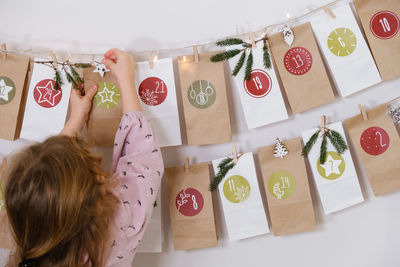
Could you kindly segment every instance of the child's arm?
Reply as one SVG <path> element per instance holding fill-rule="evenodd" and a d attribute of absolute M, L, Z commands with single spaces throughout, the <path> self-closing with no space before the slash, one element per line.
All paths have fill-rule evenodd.
<path fill-rule="evenodd" d="M 106 53 L 103 62 L 109 68 L 119 83 L 124 114 L 116 134 L 114 147 L 112 169 L 114 173 L 118 176 L 119 193 L 119 197 L 121 201 L 121 207 L 115 221 L 122 234 L 123 238 L 116 237 L 115 243 L 113 247 L 119 255 L 117 259 L 125 259 L 135 253 L 136 247 L 140 241 L 151 217 L 153 207 L 159 188 L 164 169 L 162 156 L 151 126 L 149 122 L 143 115 L 134 82 L 134 60 L 132 56 L 118 49 L 111 49 Z"/>

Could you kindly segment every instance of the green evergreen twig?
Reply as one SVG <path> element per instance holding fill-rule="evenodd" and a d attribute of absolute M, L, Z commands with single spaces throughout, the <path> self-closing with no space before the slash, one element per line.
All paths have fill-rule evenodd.
<path fill-rule="evenodd" d="M 221 161 L 218 165 L 218 172 L 212 181 L 209 186 L 209 190 L 212 192 L 214 192 L 218 187 L 218 186 L 224 178 L 228 172 L 230 170 L 236 165 L 233 160 L 232 158 L 228 157 L 227 158 Z"/>
<path fill-rule="evenodd" d="M 266 38 L 264 41 L 263 50 L 263 59 L 264 67 L 268 69 L 272 68 L 271 67 L 271 59 L 269 51 L 269 47 L 268 46 Z"/>
<path fill-rule="evenodd" d="M 313 134 L 309 140 L 305 145 L 302 150 L 302 152 L 301 154 L 303 157 L 308 156 L 309 152 L 310 152 L 312 147 L 316 142 L 319 135 L 320 129 Z"/>
<path fill-rule="evenodd" d="M 324 164 L 326 160 L 327 148 L 327 132 L 326 130 L 322 136 L 322 140 L 320 150 L 320 164 Z"/>
<path fill-rule="evenodd" d="M 250 80 L 253 64 L 253 55 L 251 50 L 250 52 L 247 59 L 245 70 L 245 80 L 248 81 Z"/>
<path fill-rule="evenodd" d="M 332 130 L 328 130 L 328 137 L 338 153 L 341 154 L 348 149 L 348 147 L 345 140 L 344 139 L 337 131 Z"/>
<path fill-rule="evenodd" d="M 238 61 L 233 71 L 232 70 L 232 75 L 235 76 L 236 76 L 242 67 L 245 61 L 246 55 L 246 53 L 247 52 L 243 51 L 241 56 Z"/>
<path fill-rule="evenodd" d="M 218 62 L 227 60 L 231 58 L 232 58 L 244 50 L 236 49 L 232 49 L 234 50 L 228 50 L 217 54 L 211 57 L 210 60 L 213 62 Z"/>
<path fill-rule="evenodd" d="M 244 44 L 244 41 L 238 38 L 227 38 L 227 39 L 216 42 L 216 45 L 219 46 L 228 46 L 235 45 Z"/>
<path fill-rule="evenodd" d="M 55 67 L 53 67 L 55 73 L 54 74 L 55 86 L 54 90 L 59 90 L 59 88 L 63 86 L 63 81 L 61 77 L 60 71 Z"/>

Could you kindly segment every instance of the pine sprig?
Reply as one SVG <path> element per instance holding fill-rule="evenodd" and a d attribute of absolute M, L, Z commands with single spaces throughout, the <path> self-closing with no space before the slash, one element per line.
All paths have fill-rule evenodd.
<path fill-rule="evenodd" d="M 316 142 L 319 135 L 320 129 L 313 134 L 309 140 L 305 145 L 302 150 L 302 152 L 301 154 L 303 157 L 308 156 L 308 155 L 311 150 L 311 149 Z"/>
<path fill-rule="evenodd" d="M 71 65 L 74 67 L 81 68 L 88 68 L 92 66 L 90 63 L 75 63 Z"/>
<path fill-rule="evenodd" d="M 339 154 L 341 154 L 348 149 L 347 143 L 341 135 L 341 134 L 336 131 L 332 130 L 327 131 L 330 135 L 330 140 L 333 145 Z"/>
<path fill-rule="evenodd" d="M 232 75 L 235 76 L 238 74 L 243 65 L 245 61 L 246 56 L 246 52 L 244 51 L 243 51 L 241 56 L 238 61 L 233 71 L 232 70 Z"/>
<path fill-rule="evenodd" d="M 267 40 L 264 40 L 263 51 L 263 59 L 264 67 L 268 69 L 271 69 L 271 59 L 269 51 L 269 46 L 268 48 Z"/>
<path fill-rule="evenodd" d="M 327 132 L 325 132 L 322 136 L 322 140 L 320 150 L 320 164 L 324 164 L 326 160 L 327 148 Z"/>
<path fill-rule="evenodd" d="M 229 46 L 243 44 L 244 42 L 244 41 L 238 38 L 227 38 L 227 39 L 216 42 L 216 45 L 219 46 Z"/>
<path fill-rule="evenodd" d="M 232 158 L 228 157 L 227 158 L 223 160 L 218 164 L 217 169 L 218 167 L 218 172 L 217 174 L 212 181 L 209 186 L 209 191 L 214 192 L 218 187 L 218 186 L 224 178 L 228 172 L 230 170 L 236 165 Z"/>
<path fill-rule="evenodd" d="M 245 80 L 248 81 L 250 80 L 253 64 L 253 55 L 251 50 L 250 52 L 247 59 L 245 70 Z"/>
<path fill-rule="evenodd" d="M 210 60 L 213 62 L 218 62 L 230 59 L 231 58 L 232 58 L 241 52 L 243 50 L 238 49 L 234 49 L 232 50 L 228 50 L 217 54 L 211 57 Z"/>
<path fill-rule="evenodd" d="M 83 82 L 82 78 L 80 76 L 76 70 L 75 69 L 73 65 L 70 66 L 71 73 L 73 77 L 78 84 L 82 84 Z"/>
<path fill-rule="evenodd" d="M 62 80 L 60 71 L 56 68 L 55 67 L 53 68 L 55 73 L 54 74 L 55 86 L 54 90 L 59 90 L 59 88 L 63 86 L 63 80 Z"/>

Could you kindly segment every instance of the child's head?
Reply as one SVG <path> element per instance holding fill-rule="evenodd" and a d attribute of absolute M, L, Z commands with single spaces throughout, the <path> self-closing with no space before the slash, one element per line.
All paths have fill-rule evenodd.
<path fill-rule="evenodd" d="M 32 145 L 16 155 L 9 162 L 9 166 L 6 171 L 5 200 L 5 205 L 10 225 L 17 247 L 15 252 L 9 260 L 12 267 L 23 259 L 31 259 L 35 266 L 86 266 L 82 258 L 87 253 L 89 261 L 95 266 L 102 264 L 104 248 L 108 237 L 108 223 L 112 216 L 116 206 L 117 200 L 112 191 L 111 179 L 101 170 L 101 158 L 92 154 L 89 147 L 81 139 L 64 136 L 54 136 L 41 143 Z"/>

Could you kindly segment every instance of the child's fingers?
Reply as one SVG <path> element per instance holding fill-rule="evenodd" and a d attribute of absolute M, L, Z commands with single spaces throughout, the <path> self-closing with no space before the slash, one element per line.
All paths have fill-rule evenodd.
<path fill-rule="evenodd" d="M 71 96 L 72 97 L 78 96 L 82 96 L 81 91 L 80 90 L 72 89 Z"/>
<path fill-rule="evenodd" d="M 104 54 L 104 57 L 110 59 L 114 61 L 116 61 L 121 54 L 123 53 L 120 49 L 114 48 L 113 48 L 109 50 Z"/>
<path fill-rule="evenodd" d="M 115 62 L 107 58 L 103 58 L 102 61 L 102 62 L 108 69 L 112 69 L 115 64 Z"/>
<path fill-rule="evenodd" d="M 89 99 L 91 102 L 93 98 L 97 92 L 98 88 L 98 86 L 96 85 L 92 85 L 94 86 L 91 86 L 89 90 L 86 93 L 84 97 Z"/>

